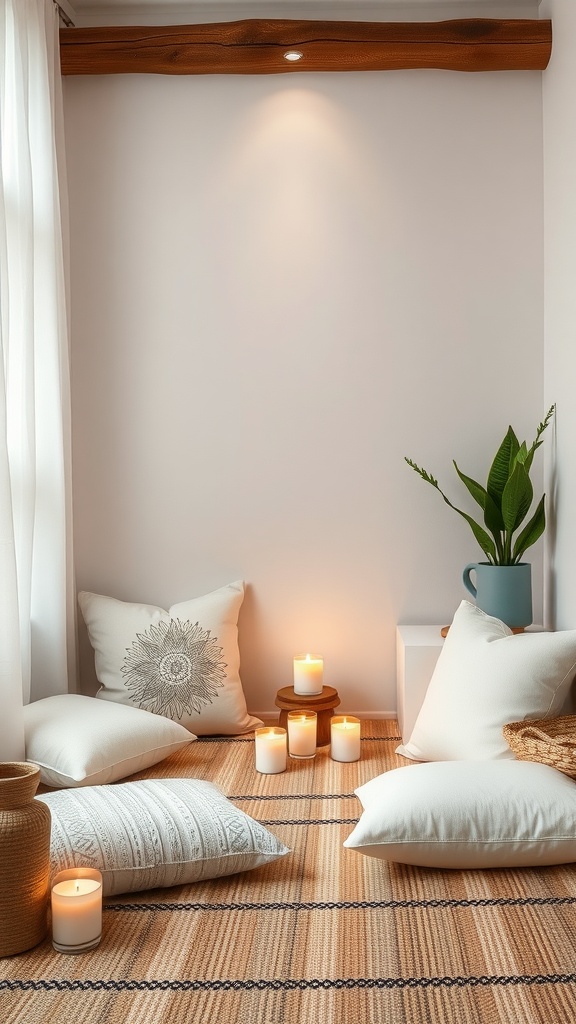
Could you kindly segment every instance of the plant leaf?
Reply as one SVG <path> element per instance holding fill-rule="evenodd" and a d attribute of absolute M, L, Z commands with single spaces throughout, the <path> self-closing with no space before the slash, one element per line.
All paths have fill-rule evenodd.
<path fill-rule="evenodd" d="M 545 495 L 543 495 L 538 505 L 534 514 L 517 538 L 514 545 L 513 554 L 513 563 L 520 561 L 524 552 L 536 542 L 543 533 L 546 525 L 545 508 Z"/>
<path fill-rule="evenodd" d="M 456 471 L 459 477 L 465 485 L 470 493 L 477 503 L 484 511 L 484 523 L 494 538 L 498 552 L 500 555 L 499 535 L 504 529 L 504 524 L 500 510 L 489 493 L 476 481 L 461 472 L 454 459 L 453 461 Z"/>
<path fill-rule="evenodd" d="M 485 524 L 494 537 L 497 545 L 500 551 L 501 546 L 499 536 L 503 532 L 505 528 L 501 510 L 488 493 L 484 513 L 484 520 Z"/>
<path fill-rule="evenodd" d="M 482 509 L 484 511 L 486 503 L 486 498 L 488 497 L 486 489 L 473 479 L 461 472 L 455 460 L 453 460 L 453 464 L 460 479 L 465 485 L 472 496 L 477 503 Z"/>
<path fill-rule="evenodd" d="M 529 451 L 525 464 L 528 472 L 530 472 L 531 467 L 535 451 L 544 443 L 540 440 L 541 436 L 548 426 L 555 412 L 555 404 L 553 404 L 548 411 L 543 422 L 538 425 L 535 439 Z"/>
<path fill-rule="evenodd" d="M 425 470 L 417 465 L 415 462 L 407 457 L 404 457 L 407 464 L 427 482 L 431 484 L 435 488 L 439 489 L 437 479 L 435 478 Z"/>
<path fill-rule="evenodd" d="M 455 506 L 444 497 L 445 501 L 468 522 L 479 545 L 490 562 L 496 565 L 496 548 L 493 540 L 480 525 L 468 515 Z"/>
<path fill-rule="evenodd" d="M 405 456 L 406 463 L 425 480 L 438 490 L 446 504 L 455 511 L 468 522 L 477 541 L 489 561 L 495 564 L 496 558 L 496 548 L 493 540 L 479 524 L 470 516 L 458 508 L 451 502 L 438 485 L 438 481 L 427 472 Z"/>
<path fill-rule="evenodd" d="M 527 459 L 528 455 L 528 451 L 527 446 L 525 441 L 523 441 L 518 450 L 515 457 L 516 462 L 524 465 Z"/>
<path fill-rule="evenodd" d="M 534 442 L 534 443 L 528 453 L 524 464 L 527 472 L 530 472 L 535 451 L 544 443 L 542 441 Z"/>
<path fill-rule="evenodd" d="M 445 503 L 466 520 L 489 562 L 498 565 L 517 564 L 526 549 L 538 540 L 545 528 L 544 495 L 541 499 L 533 516 L 516 539 L 512 550 L 513 533 L 519 528 L 529 511 L 533 498 L 533 488 L 530 479 L 530 472 L 535 452 L 542 444 L 541 436 L 548 426 L 555 412 L 555 405 L 551 405 L 544 419 L 538 426 L 535 439 L 529 449 L 525 441 L 520 444 L 514 430 L 510 426 L 494 458 L 488 477 L 486 489 L 462 472 L 454 461 L 456 472 L 472 497 L 484 512 L 484 522 L 492 537 L 473 518 L 453 504 L 444 493 L 433 476 L 406 457 L 407 464 L 440 493 Z"/>
<path fill-rule="evenodd" d="M 529 510 L 533 497 L 533 489 L 528 472 L 523 464 L 517 462 L 502 494 L 502 514 L 506 530 L 511 533 L 519 527 Z"/>
<path fill-rule="evenodd" d="M 492 498 L 497 508 L 501 509 L 501 502 L 503 492 L 512 470 L 512 466 L 520 446 L 512 427 L 510 426 L 495 456 L 489 472 L 486 490 Z"/>

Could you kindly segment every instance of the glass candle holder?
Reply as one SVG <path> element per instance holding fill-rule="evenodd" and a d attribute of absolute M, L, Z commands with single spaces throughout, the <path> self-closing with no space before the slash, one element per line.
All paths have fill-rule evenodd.
<path fill-rule="evenodd" d="M 313 758 L 316 753 L 317 731 L 317 716 L 316 712 L 308 710 L 289 711 L 287 716 L 288 736 L 288 751 L 291 758 L 302 759 Z"/>
<path fill-rule="evenodd" d="M 307 654 L 294 657 L 293 662 L 293 667 L 294 689 L 295 693 L 301 696 L 306 695 L 317 695 L 322 693 L 323 687 L 323 659 L 316 655 Z"/>
<path fill-rule="evenodd" d="M 333 716 L 331 720 L 331 742 L 330 755 L 333 760 L 343 762 L 351 762 L 359 760 L 361 755 L 361 742 L 360 719 L 347 715 Z"/>
<path fill-rule="evenodd" d="M 285 771 L 287 766 L 287 734 L 285 729 L 278 727 L 263 727 L 255 730 L 255 766 L 257 771 L 263 774 L 276 774 Z"/>
<path fill-rule="evenodd" d="M 54 877 L 51 894 L 52 924 L 52 941 L 54 949 L 61 953 L 74 954 L 83 953 L 95 948 L 100 943 L 102 927 L 102 877 L 100 872 L 95 869 L 79 867 L 62 871 Z"/>

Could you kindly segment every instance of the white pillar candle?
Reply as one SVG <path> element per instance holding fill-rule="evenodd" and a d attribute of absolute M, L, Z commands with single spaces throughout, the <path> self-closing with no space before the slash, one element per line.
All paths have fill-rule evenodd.
<path fill-rule="evenodd" d="M 294 686 L 295 693 L 299 695 L 316 695 L 322 693 L 323 685 L 323 658 L 313 655 L 308 654 L 297 656 L 293 660 Z"/>
<path fill-rule="evenodd" d="M 331 720 L 331 744 L 330 755 L 333 760 L 343 762 L 352 762 L 359 759 L 361 750 L 360 727 L 360 720 L 351 716 L 333 716 Z"/>
<path fill-rule="evenodd" d="M 287 716 L 288 734 L 288 750 L 291 757 L 296 758 L 312 758 L 316 754 L 317 720 L 316 712 L 304 710 L 288 712 Z"/>
<path fill-rule="evenodd" d="M 100 941 L 102 926 L 102 876 L 96 869 L 77 868 L 63 871 L 55 876 L 51 893 L 52 925 L 52 938 L 54 949 L 64 953 L 80 953 L 95 948 Z"/>
<path fill-rule="evenodd" d="M 265 774 L 275 774 L 285 771 L 287 766 L 287 735 L 285 729 L 278 727 L 264 727 L 255 730 L 255 765 L 258 772 Z"/>

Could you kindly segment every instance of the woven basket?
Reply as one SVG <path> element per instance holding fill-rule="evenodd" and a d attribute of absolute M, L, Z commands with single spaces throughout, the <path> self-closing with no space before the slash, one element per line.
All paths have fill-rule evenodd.
<path fill-rule="evenodd" d="M 50 811 L 46 804 L 33 798 L 41 778 L 38 766 L 25 762 L 0 762 L 0 956 L 11 955 L 25 951 L 40 942 L 47 933 L 50 856 Z"/>
<path fill-rule="evenodd" d="M 518 759 L 539 762 L 553 767 L 567 775 L 576 778 L 576 716 L 571 715 L 549 719 L 515 722 L 504 726 L 503 735 Z"/>

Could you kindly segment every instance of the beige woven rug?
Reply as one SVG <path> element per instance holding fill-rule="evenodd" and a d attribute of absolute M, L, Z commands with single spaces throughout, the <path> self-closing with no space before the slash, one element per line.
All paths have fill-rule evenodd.
<path fill-rule="evenodd" d="M 75 958 L 54 953 L 49 940 L 28 953 L 0 960 L 0 1021 L 4 1024 L 149 1024 L 301 1024 L 563 1024 L 572 1020 L 576 1011 L 576 868 L 572 866 L 504 871 L 454 872 L 403 867 L 369 859 L 341 846 L 361 811 L 353 788 L 386 770 L 406 763 L 395 754 L 396 723 L 363 722 L 362 760 L 351 765 L 334 763 L 324 747 L 313 762 L 290 762 L 288 773 L 265 777 L 255 773 L 253 739 L 201 740 L 137 778 L 189 775 L 217 782 L 242 809 L 268 826 L 294 852 L 271 865 L 226 879 L 111 898 L 104 912 L 104 935 L 98 950 Z"/>

